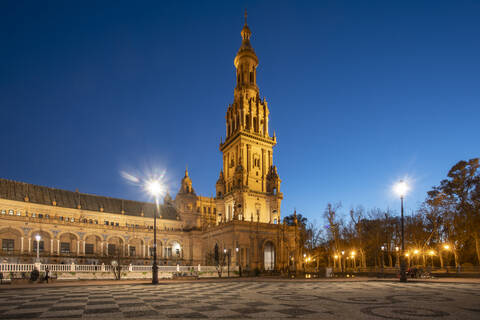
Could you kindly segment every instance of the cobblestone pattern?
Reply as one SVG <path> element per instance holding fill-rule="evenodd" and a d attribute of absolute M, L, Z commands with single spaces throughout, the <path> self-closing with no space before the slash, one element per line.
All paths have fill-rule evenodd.
<path fill-rule="evenodd" d="M 226 318 L 230 319 L 263 318 L 273 319 L 282 318 L 343 319 L 431 319 L 435 318 L 452 319 L 480 319 L 480 287 L 476 284 L 454 284 L 366 282 L 257 282 L 209 282 L 197 283 L 193 282 L 153 285 L 128 285 L 38 288 L 13 290 L 0 290 L 0 319 L 63 318 L 95 318 L 102 319 L 139 318 L 170 318 L 179 319 L 202 318 Z"/>

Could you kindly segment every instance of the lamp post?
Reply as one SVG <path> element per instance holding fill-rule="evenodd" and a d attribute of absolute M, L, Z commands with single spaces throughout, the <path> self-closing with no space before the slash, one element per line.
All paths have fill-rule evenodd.
<path fill-rule="evenodd" d="M 159 197 L 162 190 L 162 186 L 159 180 L 150 180 L 146 182 L 145 188 L 155 199 L 154 222 L 154 240 L 153 247 L 154 251 L 153 253 L 152 276 L 152 284 L 158 284 L 158 275 L 157 252 L 157 241 L 156 236 L 157 234 L 156 219 L 159 209 Z"/>
<path fill-rule="evenodd" d="M 38 233 L 35 237 L 37 244 L 37 249 L 36 247 L 37 255 L 36 262 L 38 263 L 40 262 L 39 255 L 39 250 L 40 246 L 39 246 L 41 238 L 41 237 Z"/>
<path fill-rule="evenodd" d="M 355 251 L 351 251 L 351 257 L 353 261 L 353 268 L 355 272 L 356 270 L 356 253 Z"/>
<path fill-rule="evenodd" d="M 399 266 L 400 262 L 399 264 L 399 258 L 400 260 L 399 255 L 399 249 L 401 249 L 397 246 L 395 247 L 396 255 L 396 260 L 395 265 L 398 266 Z"/>
<path fill-rule="evenodd" d="M 447 258 L 445 267 L 447 274 L 448 272 L 448 266 L 449 260 L 448 251 L 447 253 Z M 444 248 L 446 252 L 447 251 L 450 249 L 450 245 L 448 244 L 444 244 L 443 246 L 443 250 Z M 442 255 L 442 252 L 439 252 L 440 256 Z"/>
<path fill-rule="evenodd" d="M 340 262 L 341 266 L 341 270 L 343 274 L 344 270 L 344 257 L 345 251 L 341 251 L 341 256 L 342 254 Z"/>
<path fill-rule="evenodd" d="M 430 249 L 429 254 L 431 258 L 431 265 L 433 271 L 434 265 L 434 259 L 435 251 L 431 250 Z"/>
<path fill-rule="evenodd" d="M 382 271 L 382 275 L 383 279 L 385 277 L 384 270 L 384 256 L 385 246 L 381 246 L 381 253 L 382 265 L 381 263 Z"/>
<path fill-rule="evenodd" d="M 224 254 L 227 255 L 227 277 L 231 276 L 230 275 L 230 253 L 225 247 L 224 249 Z"/>
<path fill-rule="evenodd" d="M 239 268 L 239 275 L 241 278 L 242 274 L 241 257 L 240 257 L 239 253 L 239 249 L 237 246 L 235 249 L 236 252 L 236 256 L 237 264 Z"/>
<path fill-rule="evenodd" d="M 401 202 L 401 239 L 400 272 L 400 282 L 407 282 L 406 271 L 405 259 L 404 255 L 405 251 L 404 230 L 404 209 L 403 200 L 405 195 L 408 190 L 408 185 L 402 180 L 400 180 L 395 186 L 395 190 L 398 195 L 400 196 Z"/>

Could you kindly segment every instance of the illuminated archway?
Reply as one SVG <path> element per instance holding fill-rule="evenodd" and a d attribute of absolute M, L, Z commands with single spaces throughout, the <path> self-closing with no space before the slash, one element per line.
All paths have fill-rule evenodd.
<path fill-rule="evenodd" d="M 269 271 L 274 270 L 275 266 L 275 249 L 273 243 L 269 241 L 267 241 L 264 246 L 264 270 Z"/>

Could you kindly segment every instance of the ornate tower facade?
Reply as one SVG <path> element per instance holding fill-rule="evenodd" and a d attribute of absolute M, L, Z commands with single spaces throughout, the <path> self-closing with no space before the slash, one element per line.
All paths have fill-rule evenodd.
<path fill-rule="evenodd" d="M 216 185 L 216 194 L 218 219 L 222 221 L 238 220 L 255 221 L 266 223 L 278 223 L 280 219 L 280 207 L 283 196 L 280 190 L 281 181 L 276 168 L 273 164 L 273 148 L 276 144 L 276 137 L 269 134 L 269 109 L 266 101 L 260 97 L 260 93 L 257 84 L 257 75 L 258 59 L 250 42 L 251 32 L 247 24 L 245 15 L 245 24 L 241 32 L 242 44 L 234 60 L 236 71 L 236 84 L 233 103 L 229 105 L 226 114 L 226 140 L 220 144 L 220 150 L 223 155 L 223 167 Z"/>

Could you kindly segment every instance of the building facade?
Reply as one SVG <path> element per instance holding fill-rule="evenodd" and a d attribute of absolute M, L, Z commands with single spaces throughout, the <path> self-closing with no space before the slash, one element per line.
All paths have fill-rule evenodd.
<path fill-rule="evenodd" d="M 223 165 L 216 183 L 216 195 L 212 198 L 197 195 L 187 169 L 181 183 L 181 187 L 174 199 L 167 194 L 158 210 L 157 229 L 157 253 L 161 265 L 209 265 L 221 263 L 240 265 L 244 269 L 275 270 L 295 266 L 299 259 L 296 245 L 296 228 L 281 223 L 281 203 L 283 196 L 280 190 L 281 181 L 273 161 L 273 148 L 276 143 L 276 137 L 269 134 L 269 110 L 266 100 L 262 99 L 256 82 L 258 59 L 250 42 L 251 32 L 246 22 L 241 32 L 242 43 L 234 61 L 236 76 L 233 103 L 229 105 L 226 114 L 226 137 L 219 147 L 223 157 Z M 97 264 L 117 259 L 125 263 L 149 264 L 153 253 L 153 217 L 156 211 L 155 204 L 62 190 L 8 180 L 0 178 L 0 239 L 1 243 L 0 262 L 29 263 L 36 259 L 37 251 L 43 263 L 64 263 Z"/>

